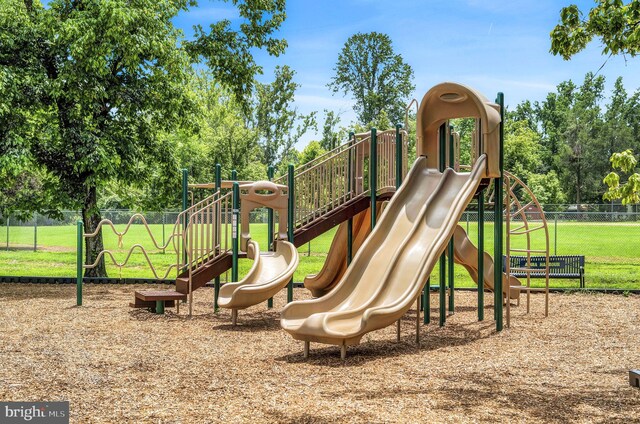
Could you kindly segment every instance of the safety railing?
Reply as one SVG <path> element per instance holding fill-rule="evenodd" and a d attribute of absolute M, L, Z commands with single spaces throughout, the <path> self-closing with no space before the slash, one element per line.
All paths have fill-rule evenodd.
<path fill-rule="evenodd" d="M 296 228 L 309 226 L 332 210 L 358 197 L 369 195 L 370 179 L 371 133 L 357 134 L 348 142 L 302 166 L 294 169 L 293 179 L 295 187 L 294 214 L 294 224 Z M 376 133 L 376 188 L 378 193 L 395 188 L 397 152 L 396 139 L 399 135 L 401 145 L 402 177 L 408 173 L 408 138 L 406 132 L 401 129 L 398 134 L 394 129 Z M 281 184 L 286 183 L 286 175 L 273 180 Z"/>
<path fill-rule="evenodd" d="M 205 264 L 228 251 L 229 242 L 230 218 L 230 213 L 232 205 L 232 191 L 225 194 L 216 193 L 196 204 L 194 210 L 190 211 L 186 228 L 183 235 L 183 242 L 186 253 L 186 263 L 183 265 L 194 273 Z"/>

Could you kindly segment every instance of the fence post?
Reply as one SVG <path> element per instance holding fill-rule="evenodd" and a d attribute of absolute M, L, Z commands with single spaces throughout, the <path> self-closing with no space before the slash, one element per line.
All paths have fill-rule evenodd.
<path fill-rule="evenodd" d="M 77 269 L 76 284 L 77 306 L 82 306 L 83 275 L 83 238 L 84 240 L 83 231 L 83 223 L 80 219 L 77 222 L 77 246 L 76 253 Z"/>
<path fill-rule="evenodd" d="M 288 239 L 290 243 L 294 244 L 294 224 L 295 202 L 294 171 L 294 165 L 290 164 L 288 166 L 288 212 L 287 221 Z M 287 286 L 287 303 L 293 301 L 293 275 Z"/>
<path fill-rule="evenodd" d="M 558 220 L 558 216 L 557 212 L 555 212 L 554 217 L 554 255 L 558 256 L 557 255 L 557 230 Z"/>
<path fill-rule="evenodd" d="M 33 251 L 36 252 L 37 250 L 37 233 L 38 229 L 37 224 L 37 213 L 38 212 L 34 213 L 34 246 Z"/>
<path fill-rule="evenodd" d="M 9 232 L 10 220 L 10 216 L 7 216 L 6 227 L 6 250 L 9 251 Z"/>
<path fill-rule="evenodd" d="M 166 216 L 166 212 L 164 211 L 162 211 L 162 247 L 163 245 L 162 253 L 164 254 L 166 253 L 166 249 L 164 247 L 166 242 L 165 237 L 165 230 Z"/>

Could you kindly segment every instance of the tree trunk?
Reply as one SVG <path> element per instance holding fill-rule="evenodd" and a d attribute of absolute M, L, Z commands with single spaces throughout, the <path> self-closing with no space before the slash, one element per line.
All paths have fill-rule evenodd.
<path fill-rule="evenodd" d="M 93 233 L 101 220 L 100 212 L 97 207 L 97 196 L 96 187 L 94 186 L 88 188 L 83 207 L 82 212 L 85 233 Z M 85 264 L 93 264 L 99 254 L 104 248 L 102 233 L 101 231 L 95 237 L 85 238 Z M 104 255 L 97 264 L 95 268 L 89 268 L 85 270 L 85 277 L 107 277 Z"/>

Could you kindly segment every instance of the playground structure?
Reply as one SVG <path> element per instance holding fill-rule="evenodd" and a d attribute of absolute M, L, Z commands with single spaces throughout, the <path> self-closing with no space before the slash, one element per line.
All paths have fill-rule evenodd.
<path fill-rule="evenodd" d="M 527 313 L 531 291 L 532 253 L 545 256 L 545 316 L 548 312 L 549 245 L 547 224 L 542 209 L 526 184 L 503 170 L 503 99 L 500 93 L 495 104 L 468 87 L 446 82 L 432 88 L 421 101 L 417 117 L 417 159 L 409 171 L 407 134 L 398 124 L 394 130 L 350 135 L 348 142 L 300 167 L 289 166 L 287 174 L 269 182 L 252 182 L 222 181 L 218 165 L 215 183 L 191 185 L 195 189 L 213 189 L 213 194 L 188 207 L 186 175 L 183 175 L 183 208 L 165 245 L 154 247 L 174 251 L 177 262 L 166 271 L 165 277 L 176 269 L 176 290 L 137 291 L 131 307 L 148 308 L 159 313 L 186 300 L 191 314 L 193 291 L 212 281 L 214 285 L 214 307 L 232 308 L 232 320 L 235 325 L 238 310 L 267 300 L 286 285 L 288 302 L 293 301 L 293 274 L 298 261 L 297 248 L 335 226 L 340 225 L 323 269 L 316 275 L 305 278 L 305 286 L 318 298 L 289 303 L 282 312 L 281 326 L 295 338 L 305 342 L 305 356 L 311 342 L 341 345 L 343 358 L 349 345 L 358 343 L 365 333 L 393 324 L 401 318 L 415 301 L 424 308 L 424 323 L 430 323 L 429 277 L 439 259 L 439 325 L 445 325 L 447 293 L 450 314 L 455 310 L 453 261 L 463 264 L 478 285 L 478 319 L 484 319 L 484 287 L 494 292 L 496 330 L 503 330 L 503 301 L 506 297 L 506 324 L 510 325 L 511 298 L 519 301 L 519 292 L 527 292 Z M 476 118 L 470 166 L 460 164 L 460 142 L 448 121 L 457 118 Z M 248 213 L 258 206 L 269 210 L 268 252 L 262 252 L 250 235 Z M 505 258 L 505 272 L 484 249 L 485 190 L 493 182 L 488 204 L 493 206 L 494 240 L 493 258 Z M 478 244 L 477 249 L 458 224 L 464 209 L 476 198 L 478 210 Z M 243 256 L 255 260 L 249 273 L 239 282 L 237 260 Z M 123 263 L 117 263 L 111 252 L 103 251 L 117 267 L 124 267 L 134 249 L 140 249 L 154 269 L 142 245 L 134 245 Z M 533 249 L 531 233 L 543 231 L 547 248 Z M 81 271 L 97 264 L 82 265 L 82 254 L 78 253 L 78 301 L 81 305 Z M 514 251 L 527 258 L 525 265 L 514 269 L 509 259 Z M 111 223 L 104 220 L 94 234 L 84 234 L 79 226 L 79 244 Z M 220 275 L 231 269 L 231 283 L 220 286 Z M 514 278 L 513 272 L 525 273 L 526 279 Z M 390 200 L 382 213 L 381 201 Z M 277 233 L 273 211 L 278 213 Z M 121 241 L 127 230 L 117 235 Z"/>

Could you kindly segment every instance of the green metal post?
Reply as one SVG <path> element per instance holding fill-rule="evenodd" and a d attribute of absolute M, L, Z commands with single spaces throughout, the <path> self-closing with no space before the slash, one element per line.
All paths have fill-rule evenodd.
<path fill-rule="evenodd" d="M 446 255 L 443 253 L 440 258 L 439 267 L 439 326 L 444 326 L 446 319 Z M 442 124 L 439 129 L 439 171 L 444 172 L 446 164 L 446 124 Z"/>
<path fill-rule="evenodd" d="M 239 243 L 238 231 L 239 221 L 239 202 L 239 194 L 240 196 L 239 186 L 238 182 L 233 182 L 233 199 L 232 222 L 232 277 L 231 275 L 232 282 L 238 282 L 238 265 Z"/>
<path fill-rule="evenodd" d="M 157 300 L 156 303 L 155 313 L 158 314 L 164 314 L 165 310 L 165 304 L 164 300 Z"/>
<path fill-rule="evenodd" d="M 83 242 L 84 238 L 83 231 L 83 223 L 80 219 L 77 223 L 77 245 L 76 266 L 77 275 L 76 284 L 77 306 L 82 306 L 83 274 Z"/>
<path fill-rule="evenodd" d="M 425 324 L 429 324 L 430 322 L 430 278 L 428 278 L 422 294 L 423 296 L 423 303 L 422 301 L 424 313 L 423 316 L 423 323 Z"/>
<path fill-rule="evenodd" d="M 455 280 L 454 267 L 454 240 L 453 236 L 452 236 L 448 246 L 448 272 L 449 294 L 449 313 L 452 314 L 455 312 L 455 302 L 454 293 L 455 285 L 454 278 Z M 449 129 L 449 162 L 448 166 L 452 169 L 455 165 L 454 154 L 454 149 L 453 126 L 450 126 Z"/>
<path fill-rule="evenodd" d="M 503 327 L 503 306 L 502 267 L 497 264 L 502 264 L 503 250 L 503 171 L 504 167 L 503 158 L 504 130 L 504 97 L 503 93 L 498 93 L 496 101 L 500 107 L 500 111 L 501 121 L 499 127 L 499 163 L 500 177 L 495 180 L 495 199 L 494 222 L 494 282 L 496 331 L 502 331 Z M 507 301 L 510 301 L 508 294 Z"/>
<path fill-rule="evenodd" d="M 182 169 L 182 211 L 188 209 L 188 169 Z M 183 245 L 183 263 L 186 264 L 187 262 L 187 254 L 186 245 Z M 183 223 L 183 231 L 186 231 L 188 221 L 189 217 L 185 215 L 183 218 L 184 222 Z"/>
<path fill-rule="evenodd" d="M 37 250 L 37 235 L 38 231 L 37 220 L 37 213 L 35 213 L 34 216 L 34 247 L 33 249 L 35 253 Z"/>
<path fill-rule="evenodd" d="M 484 321 L 484 236 L 484 192 L 480 191 L 478 194 L 478 268 L 478 280 L 477 284 L 478 290 L 478 321 Z"/>
<path fill-rule="evenodd" d="M 288 166 L 288 217 L 287 221 L 288 239 L 290 243 L 294 243 L 294 228 L 295 198 L 294 175 L 294 165 L 290 164 Z M 293 276 L 287 286 L 287 303 L 293 301 Z"/>
<path fill-rule="evenodd" d="M 371 232 L 374 229 L 377 218 L 377 184 L 377 132 L 376 128 L 371 128 L 370 145 L 369 168 L 369 179 L 370 197 L 371 201 L 370 205 L 371 209 Z"/>
<path fill-rule="evenodd" d="M 268 250 L 271 251 L 273 250 L 273 242 L 274 242 L 273 238 L 275 229 L 274 222 L 274 216 L 272 208 L 268 208 L 267 212 L 268 228 Z M 274 174 L 274 166 L 269 166 L 267 171 L 267 175 L 270 182 L 273 178 Z M 269 309 L 273 308 L 273 298 L 269 298 L 267 301 L 267 308 Z"/>
<path fill-rule="evenodd" d="M 398 189 L 402 183 L 403 167 L 402 159 L 403 157 L 403 150 L 401 132 L 402 124 L 396 124 L 396 140 L 395 144 L 396 150 L 396 189 Z"/>
<path fill-rule="evenodd" d="M 347 266 L 349 266 L 352 260 L 353 256 L 353 218 L 349 218 L 347 222 Z M 349 149 L 348 158 L 348 166 L 347 185 L 347 189 L 348 193 L 351 193 L 352 187 L 352 151 L 353 150 Z M 355 133 L 350 131 L 349 135 L 350 145 L 353 145 L 355 137 Z"/>
<path fill-rule="evenodd" d="M 218 302 L 220 289 L 220 277 L 219 275 L 214 278 L 214 312 L 217 312 L 219 310 L 219 306 Z M 215 167 L 215 189 L 216 193 L 220 193 L 221 189 L 221 164 L 217 163 Z M 214 226 L 214 236 L 215 240 L 214 245 L 217 245 L 220 238 L 220 227 L 219 229 L 215 223 Z M 216 217 L 214 222 L 217 223 L 217 218 L 219 215 L 220 211 L 218 210 L 219 206 L 217 206 L 215 211 Z M 216 256 L 219 250 L 216 247 Z"/>

